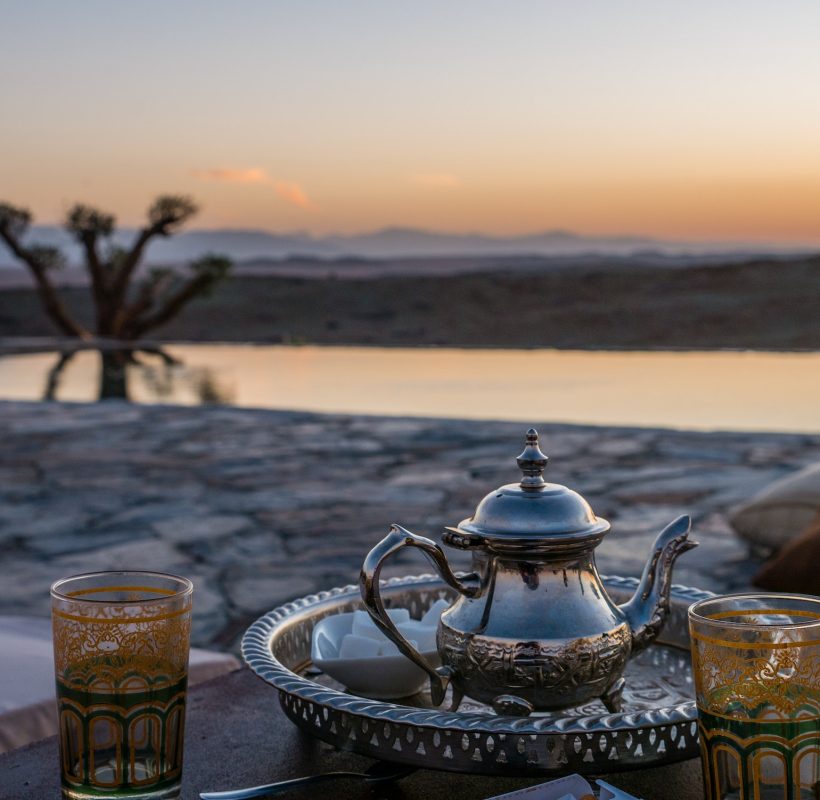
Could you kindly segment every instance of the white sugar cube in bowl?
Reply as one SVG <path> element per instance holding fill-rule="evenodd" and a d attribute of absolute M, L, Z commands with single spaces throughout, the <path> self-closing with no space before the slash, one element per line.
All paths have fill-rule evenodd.
<path fill-rule="evenodd" d="M 339 650 L 338 659 L 366 658 L 375 657 L 379 655 L 383 645 L 375 638 L 359 636 L 353 634 L 349 634 L 343 636 Z"/>
<path fill-rule="evenodd" d="M 370 616 L 367 611 L 361 610 L 353 612 L 352 633 L 358 636 L 368 637 L 380 639 L 385 637 L 378 628 Z M 399 625 L 410 620 L 409 610 L 400 608 L 388 610 L 388 615 L 395 625 Z"/>
<path fill-rule="evenodd" d="M 329 616 L 319 621 L 313 631 L 311 656 L 314 664 L 343 685 L 352 693 L 365 697 L 383 699 L 395 699 L 415 694 L 425 686 L 429 676 L 423 670 L 399 652 L 398 648 L 379 630 L 365 610 Z M 388 614 L 402 635 L 435 667 L 440 663 L 436 647 L 436 631 L 440 615 L 450 605 L 445 601 L 438 601 L 421 620 L 412 620 L 407 609 L 389 609 Z"/>

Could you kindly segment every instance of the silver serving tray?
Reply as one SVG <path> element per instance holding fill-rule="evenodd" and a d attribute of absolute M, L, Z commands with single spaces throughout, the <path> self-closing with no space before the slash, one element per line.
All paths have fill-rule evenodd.
<path fill-rule="evenodd" d="M 533 715 L 527 718 L 499 717 L 489 708 L 466 698 L 456 713 L 432 707 L 424 692 L 400 702 L 377 701 L 352 695 L 314 668 L 310 660 L 312 628 L 322 617 L 361 608 L 358 586 L 346 586 L 299 599 L 271 611 L 252 624 L 242 639 L 242 658 L 255 673 L 279 690 L 283 710 L 301 729 L 343 750 L 352 750 L 366 756 L 428 768 L 470 773 L 528 775 L 567 773 L 603 774 L 690 759 L 699 755 L 686 611 L 691 603 L 712 596 L 710 592 L 679 586 L 672 586 L 670 616 L 658 641 L 628 663 L 622 713 L 609 714 L 597 700 L 572 709 Z M 439 598 L 454 598 L 454 592 L 435 575 L 392 579 L 383 584 L 382 595 L 387 606 L 407 607 L 416 618 Z M 631 597 L 638 583 L 637 579 L 605 576 L 602 580 L 615 603 Z"/>

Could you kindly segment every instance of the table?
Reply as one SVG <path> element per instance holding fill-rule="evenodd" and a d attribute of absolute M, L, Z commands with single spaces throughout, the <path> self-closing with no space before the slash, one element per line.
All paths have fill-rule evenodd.
<path fill-rule="evenodd" d="M 372 761 L 354 754 L 338 751 L 300 731 L 281 711 L 277 692 L 245 668 L 192 688 L 189 694 L 181 800 L 198 800 L 198 791 L 236 788 L 338 769 L 363 769 Z M 543 779 L 501 778 L 419 770 L 391 787 L 373 790 L 352 781 L 334 782 L 283 795 L 291 800 L 322 800 L 391 798 L 398 800 L 441 798 L 449 800 L 476 800 L 538 783 Z M 60 800 L 57 740 L 53 737 L 0 756 L 0 800 Z M 699 759 L 695 759 L 673 765 L 611 776 L 605 779 L 646 800 L 704 800 Z"/>

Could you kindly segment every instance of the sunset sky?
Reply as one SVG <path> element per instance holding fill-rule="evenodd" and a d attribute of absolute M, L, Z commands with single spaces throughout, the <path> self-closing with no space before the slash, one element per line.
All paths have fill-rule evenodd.
<path fill-rule="evenodd" d="M 115 211 L 123 224 L 136 224 L 152 196 L 163 191 L 191 193 L 204 205 L 197 226 L 259 228 L 273 231 L 358 232 L 393 225 L 506 234 L 565 227 L 586 234 L 630 233 L 672 238 L 820 243 L 820 3 L 815 1 L 691 0 L 684 2 L 481 0 L 452 1 L 318 0 L 208 2 L 204 0 L 0 0 L 0 198 L 30 207 L 41 222 L 57 222 L 70 202 L 81 199 Z"/>

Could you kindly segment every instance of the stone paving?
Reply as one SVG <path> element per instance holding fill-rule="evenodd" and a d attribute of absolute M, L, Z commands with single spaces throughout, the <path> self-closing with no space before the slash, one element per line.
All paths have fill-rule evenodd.
<path fill-rule="evenodd" d="M 48 585 L 58 577 L 90 570 L 124 568 L 161 569 L 187 575 L 196 582 L 194 644 L 236 649 L 242 632 L 253 618 L 293 597 L 356 581 L 363 556 L 394 521 L 431 537 L 470 514 L 485 493 L 520 476 L 514 460 L 522 448 L 525 426 L 518 423 L 322 415 L 215 407 L 138 406 L 115 402 L 99 404 L 45 404 L 0 402 L 0 544 L 2 575 L 0 614 L 49 614 Z M 597 550 L 601 573 L 639 575 L 655 533 L 682 512 L 692 514 L 700 547 L 684 555 L 676 565 L 675 582 L 721 591 L 745 588 L 759 564 L 727 526 L 726 511 L 771 481 L 820 458 L 820 435 L 680 432 L 672 430 L 609 428 L 537 424 L 550 461 L 546 477 L 582 492 L 597 514 L 613 522 L 613 531 Z M 416 574 L 430 570 L 422 554 L 402 552 L 383 574 Z M 461 553 L 452 558 L 459 569 L 468 565 Z"/>

